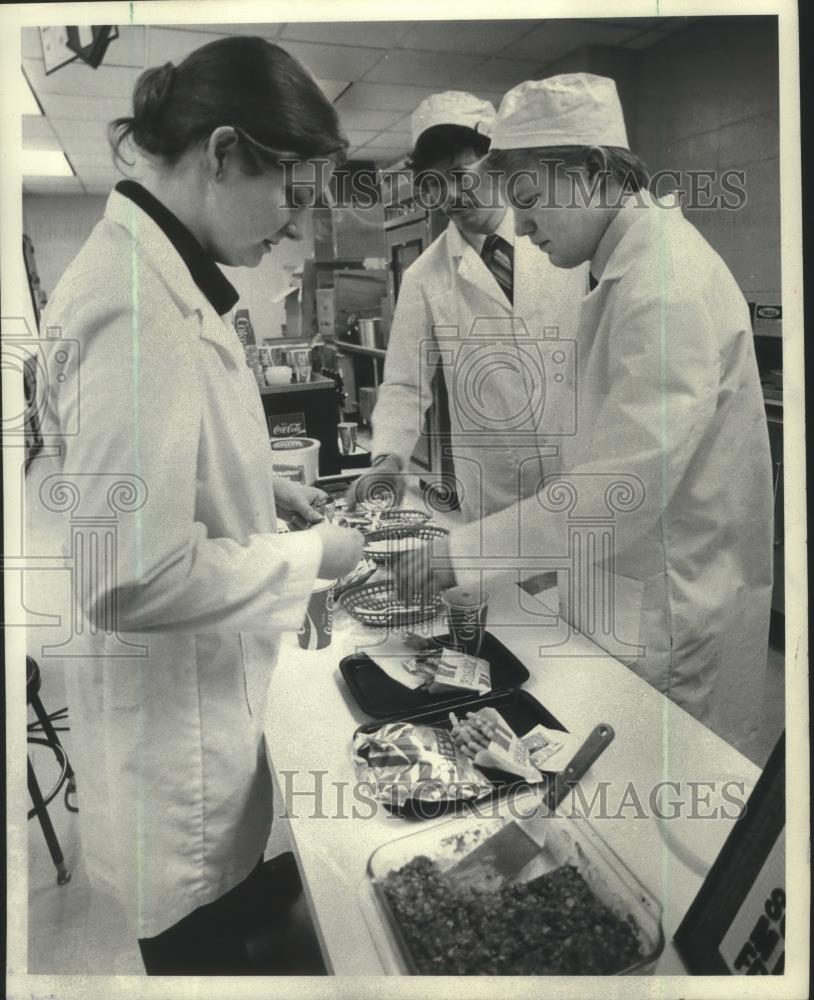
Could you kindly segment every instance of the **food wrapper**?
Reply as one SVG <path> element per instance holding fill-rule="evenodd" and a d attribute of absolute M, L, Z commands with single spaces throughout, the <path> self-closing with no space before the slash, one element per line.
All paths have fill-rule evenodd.
<path fill-rule="evenodd" d="M 474 763 L 482 767 L 495 768 L 523 778 L 530 782 L 539 782 L 542 776 L 539 769 L 532 761 L 529 751 L 522 740 L 516 735 L 499 712 L 490 706 L 481 710 L 476 714 L 492 723 L 497 729 L 487 748 L 479 751 L 474 758 Z"/>
<path fill-rule="evenodd" d="M 395 806 L 402 806 L 410 799 L 421 801 L 464 800 L 474 798 L 491 790 L 493 786 L 473 765 L 472 761 L 459 749 L 446 729 L 403 722 L 393 722 L 384 725 L 373 734 L 358 733 L 354 740 L 354 761 L 361 780 L 370 784 L 377 799 Z"/>
<path fill-rule="evenodd" d="M 580 740 L 572 733 L 549 729 L 539 724 L 520 739 L 528 751 L 532 763 L 542 771 L 558 773 L 564 770 L 579 748 Z"/>
<path fill-rule="evenodd" d="M 491 689 L 491 672 L 489 662 L 481 658 L 457 651 L 444 651 L 437 657 L 433 657 L 426 661 L 435 674 L 429 688 L 431 693 L 461 690 L 475 691 L 479 694 L 488 693 Z"/>
<path fill-rule="evenodd" d="M 412 690 L 426 685 L 430 693 L 472 691 L 482 694 L 491 691 L 491 673 L 488 661 L 457 651 L 440 649 L 433 647 L 418 655 L 411 651 L 416 645 L 403 638 L 387 641 L 372 649 L 366 650 L 368 656 L 393 680 Z"/>

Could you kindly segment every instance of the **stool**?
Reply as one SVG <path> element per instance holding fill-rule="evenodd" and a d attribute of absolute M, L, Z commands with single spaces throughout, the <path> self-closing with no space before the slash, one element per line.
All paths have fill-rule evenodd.
<path fill-rule="evenodd" d="M 49 747 L 53 752 L 60 767 L 60 775 L 56 784 L 47 796 L 43 796 L 29 756 L 27 762 L 28 789 L 34 807 L 28 812 L 28 819 L 37 816 L 53 862 L 57 870 L 57 883 L 62 886 L 70 880 L 71 875 L 67 868 L 47 807 L 67 782 L 64 800 L 67 808 L 75 813 L 79 810 L 68 802 L 68 796 L 76 790 L 75 776 L 52 722 L 64 720 L 68 714 L 66 708 L 50 716 L 46 713 L 39 696 L 41 680 L 38 664 L 30 657 L 26 657 L 27 679 L 27 702 L 33 709 L 39 721 L 28 724 L 27 743 Z M 44 733 L 44 738 L 33 734 Z"/>

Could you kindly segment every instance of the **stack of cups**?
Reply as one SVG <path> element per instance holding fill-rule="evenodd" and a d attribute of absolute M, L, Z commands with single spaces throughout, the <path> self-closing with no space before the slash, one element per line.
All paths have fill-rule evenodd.
<path fill-rule="evenodd" d="M 260 360 L 260 348 L 252 344 L 245 344 L 244 350 L 248 367 L 252 370 L 258 387 L 262 388 L 265 384 L 264 376 Z"/>
<path fill-rule="evenodd" d="M 287 353 L 287 362 L 295 371 L 297 383 L 304 383 L 309 381 L 311 372 L 311 350 L 307 347 L 289 349 Z"/>
<path fill-rule="evenodd" d="M 472 589 L 462 586 L 456 586 L 445 591 L 441 597 L 447 611 L 451 645 L 455 648 L 473 656 L 478 656 L 483 642 L 490 593 L 477 589 Z"/>
<path fill-rule="evenodd" d="M 298 638 L 301 648 L 311 650 L 318 650 L 328 647 L 331 643 L 333 619 L 333 589 L 337 580 L 323 580 L 317 579 L 314 584 L 314 588 L 310 598 L 303 623 L 298 633 Z"/>

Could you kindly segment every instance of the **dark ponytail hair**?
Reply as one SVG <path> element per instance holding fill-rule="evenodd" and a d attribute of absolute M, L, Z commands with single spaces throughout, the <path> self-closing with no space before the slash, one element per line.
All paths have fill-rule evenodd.
<path fill-rule="evenodd" d="M 176 68 L 171 62 L 141 73 L 133 94 L 133 116 L 115 119 L 107 129 L 115 160 L 125 162 L 120 147 L 128 137 L 140 149 L 172 166 L 195 144 L 204 143 L 218 126 L 233 126 L 238 132 L 243 165 L 247 173 L 257 174 L 280 160 L 271 153 L 258 149 L 258 144 L 299 159 L 330 157 L 341 161 L 348 143 L 342 132 L 336 110 L 304 68 L 282 48 L 260 37 L 235 36 L 210 42 L 188 55 Z"/>

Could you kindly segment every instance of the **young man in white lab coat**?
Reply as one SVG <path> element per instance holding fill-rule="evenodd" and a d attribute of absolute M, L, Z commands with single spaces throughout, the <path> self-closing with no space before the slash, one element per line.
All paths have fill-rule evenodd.
<path fill-rule="evenodd" d="M 513 203 L 517 232 L 541 250 L 557 268 L 572 269 L 590 261 L 591 289 L 583 304 L 577 340 L 577 431 L 564 442 L 562 472 L 537 496 L 451 533 L 448 549 L 452 564 L 483 555 L 483 539 L 511 540 L 508 530 L 519 529 L 517 557 L 571 555 L 567 588 L 560 572 L 562 611 L 571 622 L 680 705 L 733 742 L 749 745 L 751 719 L 726 717 L 729 710 L 715 695 L 735 678 L 758 693 L 765 673 L 772 578 L 772 485 L 768 434 L 746 301 L 722 259 L 683 216 L 675 198 L 657 200 L 645 191 L 648 175 L 630 149 L 614 81 L 586 74 L 570 74 L 516 86 L 502 101 L 486 168 L 498 171 Z M 457 582 L 473 586 L 495 575 L 481 558 L 482 568 L 437 574 L 436 587 Z M 605 537 L 609 547 L 579 554 L 572 541 L 577 534 L 588 544 L 587 521 L 596 540 Z M 402 566 L 414 579 L 418 567 Z"/>
<path fill-rule="evenodd" d="M 352 503 L 374 484 L 388 483 L 401 497 L 409 461 L 422 429 L 425 413 L 432 400 L 431 379 L 440 361 L 448 395 L 455 480 L 463 518 L 469 522 L 502 508 L 533 491 L 544 472 L 558 460 L 558 439 L 544 442 L 540 433 L 552 418 L 553 402 L 546 403 L 543 385 L 546 360 L 574 335 L 580 302 L 587 287 L 586 269 L 567 272 L 554 267 L 524 240 L 515 240 L 512 214 L 494 192 L 487 191 L 472 166 L 488 151 L 495 110 L 491 104 L 467 93 L 452 91 L 433 95 L 420 104 L 412 116 L 414 186 L 426 204 L 437 204 L 450 221 L 445 231 L 404 274 L 393 320 L 383 379 L 373 417 L 373 470 L 358 481 Z"/>

